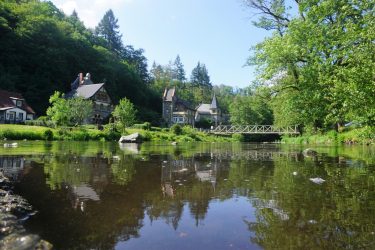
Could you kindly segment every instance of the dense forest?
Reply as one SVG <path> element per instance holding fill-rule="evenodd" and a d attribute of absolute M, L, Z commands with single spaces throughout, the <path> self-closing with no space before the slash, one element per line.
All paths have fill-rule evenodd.
<path fill-rule="evenodd" d="M 55 91 L 66 92 L 70 90 L 70 85 L 74 80 L 79 72 L 90 72 L 93 77 L 94 82 L 105 82 L 107 89 L 115 103 L 122 97 L 126 96 L 146 112 L 139 112 L 146 117 L 143 119 L 151 119 L 157 115 L 159 99 L 159 95 L 147 87 L 147 62 L 142 49 L 135 49 L 131 46 L 124 46 L 117 30 L 118 26 L 112 11 L 108 11 L 95 30 L 87 29 L 80 20 L 76 12 L 71 15 L 67 16 L 50 2 L 32 1 L 6 1 L 0 0 L 0 85 L 2 89 L 21 92 L 38 114 L 44 114 L 48 105 L 49 98 Z"/>

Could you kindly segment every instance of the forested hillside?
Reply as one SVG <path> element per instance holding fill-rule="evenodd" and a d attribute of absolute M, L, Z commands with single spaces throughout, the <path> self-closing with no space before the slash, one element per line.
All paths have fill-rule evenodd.
<path fill-rule="evenodd" d="M 80 20 L 75 11 L 70 17 L 66 15 L 50 2 L 44 2 L 36 0 L 24 1 L 6 0 L 0 0 L 0 87 L 4 89 L 21 92 L 38 114 L 43 116 L 48 105 L 49 98 L 55 91 L 66 92 L 70 90 L 70 85 L 79 72 L 90 72 L 94 82 L 105 82 L 107 90 L 115 103 L 122 97 L 127 97 L 143 112 L 139 112 L 141 119 L 151 120 L 156 118 L 161 109 L 160 95 L 148 87 L 147 59 L 143 55 L 143 50 L 123 45 L 118 29 L 117 21 L 113 15 L 112 11 L 108 11 L 95 30 L 87 29 Z"/>

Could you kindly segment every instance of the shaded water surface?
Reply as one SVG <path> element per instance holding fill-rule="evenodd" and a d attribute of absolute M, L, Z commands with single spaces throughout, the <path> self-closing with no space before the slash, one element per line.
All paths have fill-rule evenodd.
<path fill-rule="evenodd" d="M 312 156 L 305 156 L 301 153 L 304 148 L 281 145 L 257 144 L 240 144 L 198 143 L 173 146 L 160 144 L 122 145 L 107 143 L 65 143 L 19 142 L 19 148 L 0 149 L 0 170 L 15 183 L 15 192 L 25 198 L 38 212 L 23 223 L 26 230 L 52 243 L 56 249 L 338 249 L 375 249 L 375 148 L 358 146 L 344 147 L 313 147 L 319 154 Z M 309 178 L 320 178 L 325 181 L 321 184 L 316 184 Z"/>

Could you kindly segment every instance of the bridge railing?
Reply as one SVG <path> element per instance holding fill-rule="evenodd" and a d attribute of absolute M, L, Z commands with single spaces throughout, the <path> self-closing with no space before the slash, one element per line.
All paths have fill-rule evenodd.
<path fill-rule="evenodd" d="M 210 133 L 219 134 L 232 134 L 236 133 L 245 134 L 299 134 L 299 132 L 297 126 L 278 127 L 271 125 L 219 125 L 211 130 Z"/>

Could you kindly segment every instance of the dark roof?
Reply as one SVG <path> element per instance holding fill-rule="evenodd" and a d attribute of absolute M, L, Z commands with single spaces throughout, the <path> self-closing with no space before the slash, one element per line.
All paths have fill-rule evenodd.
<path fill-rule="evenodd" d="M 164 101 L 168 101 L 172 102 L 173 97 L 175 94 L 175 88 L 170 88 L 172 89 L 165 89 L 163 97 L 164 97 Z"/>
<path fill-rule="evenodd" d="M 14 108 L 16 107 L 24 110 L 28 113 L 36 114 L 35 113 L 35 111 L 27 104 L 25 100 L 21 94 L 15 92 L 11 92 L 3 90 L 0 89 L 0 110 L 4 110 Z M 21 107 L 17 107 L 12 100 L 13 99 L 19 99 L 23 101 Z"/>
<path fill-rule="evenodd" d="M 194 107 L 193 109 L 190 103 L 184 100 L 177 98 L 176 103 L 177 104 L 179 104 L 183 106 L 188 109 L 195 111 Z"/>
<path fill-rule="evenodd" d="M 98 83 L 100 84 L 95 84 L 81 85 L 76 89 L 73 90 L 69 92 L 65 95 L 66 98 L 81 97 L 85 98 L 83 99 L 88 99 L 95 95 L 97 91 L 99 91 L 102 86 L 105 84 L 103 83 Z"/>

